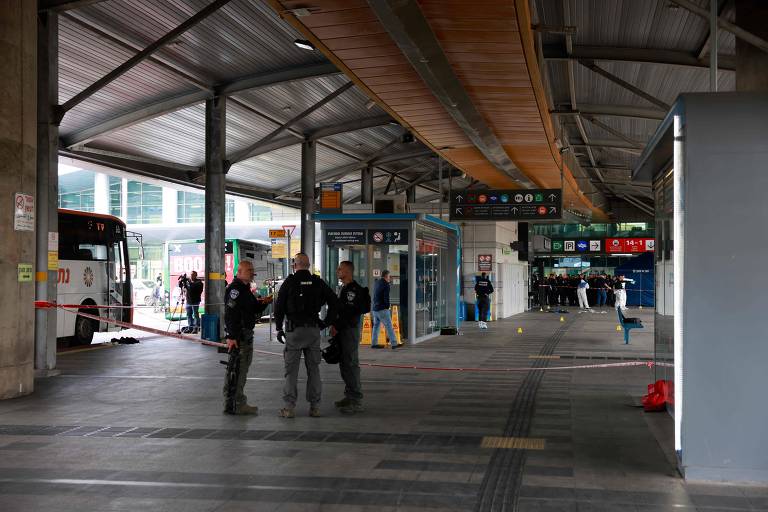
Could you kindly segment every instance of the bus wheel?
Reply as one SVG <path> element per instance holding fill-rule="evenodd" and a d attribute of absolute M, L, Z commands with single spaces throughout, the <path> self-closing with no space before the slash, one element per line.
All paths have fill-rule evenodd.
<path fill-rule="evenodd" d="M 94 320 L 77 315 L 75 326 L 74 343 L 76 345 L 87 345 L 91 344 L 95 332 L 97 328 Z"/>

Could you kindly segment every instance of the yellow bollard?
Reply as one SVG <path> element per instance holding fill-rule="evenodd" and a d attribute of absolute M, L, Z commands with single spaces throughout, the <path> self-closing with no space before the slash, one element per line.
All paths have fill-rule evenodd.
<path fill-rule="evenodd" d="M 522 327 L 518 327 L 517 329 L 517 333 L 519 334 L 523 334 L 523 330 Z"/>
<path fill-rule="evenodd" d="M 616 331 L 620 332 L 622 330 L 620 325 L 617 325 L 616 327 Z"/>
<path fill-rule="evenodd" d="M 560 318 L 560 322 L 564 322 L 564 318 L 562 315 Z"/>

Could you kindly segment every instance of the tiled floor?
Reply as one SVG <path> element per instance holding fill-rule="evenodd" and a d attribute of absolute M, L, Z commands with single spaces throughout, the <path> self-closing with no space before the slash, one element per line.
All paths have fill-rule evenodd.
<path fill-rule="evenodd" d="M 0 511 L 239 511 L 372 510 L 666 511 L 768 510 L 767 488 L 684 484 L 654 434 L 668 436 L 670 420 L 663 414 L 645 415 L 636 402 L 654 376 L 646 367 L 542 371 L 445 371 L 363 367 L 366 413 L 345 417 L 334 410 L 332 402 L 343 395 L 337 367 L 324 366 L 323 418 L 309 418 L 303 403 L 295 420 L 278 419 L 282 378 L 281 357 L 265 354 L 255 356 L 246 393 L 260 409 L 259 417 L 233 417 L 220 414 L 223 369 L 213 348 L 150 336 L 139 344 L 65 354 L 59 360 L 60 376 L 38 381 L 33 396 L 0 402 Z M 624 346 L 613 314 L 570 314 L 530 313 L 492 324 L 484 333 L 467 323 L 462 336 L 443 337 L 396 352 L 360 349 L 363 361 L 421 366 L 502 369 L 610 363 L 649 358 L 652 352 L 652 309 L 631 313 L 644 319 L 646 330 L 632 332 L 632 345 Z M 502 438 L 508 448 L 481 448 L 484 438 Z M 279 353 L 280 345 L 262 343 L 256 348 Z M 532 449 L 513 448 L 527 442 Z"/>

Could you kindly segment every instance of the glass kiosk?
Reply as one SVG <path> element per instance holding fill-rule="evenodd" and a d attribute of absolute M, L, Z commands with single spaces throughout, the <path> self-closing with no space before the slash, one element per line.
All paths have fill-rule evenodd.
<path fill-rule="evenodd" d="M 322 277 L 333 286 L 337 281 L 335 272 L 340 261 L 351 260 L 355 267 L 354 279 L 360 284 L 369 287 L 372 296 L 375 280 L 379 279 L 383 270 L 389 270 L 392 277 L 390 297 L 391 304 L 398 307 L 401 339 L 413 343 L 439 334 L 441 327 L 458 327 L 460 297 L 460 231 L 458 226 L 428 215 L 418 214 L 317 214 L 314 219 L 320 222 L 321 234 Z"/>

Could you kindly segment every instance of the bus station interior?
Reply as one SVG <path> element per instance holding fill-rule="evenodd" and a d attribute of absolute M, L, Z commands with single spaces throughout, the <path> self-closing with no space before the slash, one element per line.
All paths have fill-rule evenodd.
<path fill-rule="evenodd" d="M 110 0 L 0 0 L 0 213 L 0 285 L 7 295 L 0 303 L 0 511 L 244 510 L 713 511 L 768 510 L 768 436 L 765 301 L 768 279 L 757 262 L 768 249 L 765 160 L 768 153 L 768 3 L 760 0 Z M 354 279 L 372 291 L 383 270 L 390 271 L 392 315 L 403 349 L 374 351 L 365 335 L 359 348 L 365 412 L 343 416 L 333 405 L 345 392 L 337 367 L 323 363 L 321 417 L 309 417 L 301 396 L 295 419 L 279 418 L 284 374 L 282 351 L 268 317 L 254 329 L 255 354 L 245 389 L 259 416 L 222 415 L 223 355 L 200 341 L 220 341 L 224 326 L 177 337 L 185 322 L 178 278 L 195 269 L 205 282 L 204 314 L 223 319 L 225 287 L 244 258 L 255 263 L 255 294 L 271 295 L 289 272 L 290 258 L 299 251 L 309 254 L 313 271 L 337 290 L 336 266 L 345 259 L 355 263 Z M 595 303 L 599 275 L 626 277 L 627 311 Z M 474 288 L 482 271 L 493 285 L 487 329 L 480 329 Z M 574 288 L 584 275 L 591 309 L 579 309 Z M 654 413 L 644 406 L 652 396 L 661 401 Z M 121 336 L 133 337 L 136 344 L 112 343 Z"/>

